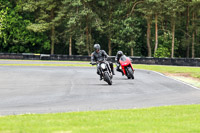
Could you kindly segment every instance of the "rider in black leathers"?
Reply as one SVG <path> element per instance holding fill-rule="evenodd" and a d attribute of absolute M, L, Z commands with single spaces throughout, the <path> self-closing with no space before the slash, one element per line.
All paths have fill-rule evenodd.
<path fill-rule="evenodd" d="M 123 71 L 120 69 L 120 65 L 119 60 L 121 57 L 122 56 L 124 55 L 122 51 L 118 51 L 116 56 L 115 59 L 117 67 L 116 70 L 122 73 L 122 75 L 124 75 Z"/>
<path fill-rule="evenodd" d="M 92 63 L 100 61 L 103 61 L 104 59 L 107 60 L 108 56 L 106 52 L 104 50 L 100 50 L 100 45 L 99 44 L 95 44 L 94 47 L 95 51 L 92 53 L 91 57 L 91 61 Z M 115 75 L 114 71 L 113 64 L 112 62 L 109 62 L 111 70 L 113 75 Z M 100 75 L 100 80 L 102 80 L 102 75 L 99 70 L 99 66 L 97 66 L 97 74 Z"/>

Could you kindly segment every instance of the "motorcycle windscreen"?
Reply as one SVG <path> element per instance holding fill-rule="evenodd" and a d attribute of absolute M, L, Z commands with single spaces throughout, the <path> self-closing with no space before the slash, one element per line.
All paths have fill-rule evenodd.
<path fill-rule="evenodd" d="M 127 59 L 128 58 L 124 55 L 120 57 L 120 60 L 123 62 L 125 62 Z"/>

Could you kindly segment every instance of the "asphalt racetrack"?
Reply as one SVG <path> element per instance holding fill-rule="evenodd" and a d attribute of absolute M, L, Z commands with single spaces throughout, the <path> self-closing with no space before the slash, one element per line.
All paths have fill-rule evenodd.
<path fill-rule="evenodd" d="M 61 112 L 84 111 L 98 110 L 121 109 L 125 109 L 149 107 L 158 106 L 173 105 L 196 104 L 200 104 L 200 90 L 180 82 L 164 76 L 161 74 L 155 72 L 143 70 L 135 70 L 135 80 L 129 80 L 119 72 L 115 72 L 116 74 L 113 79 L 113 85 L 109 85 L 105 82 L 99 80 L 99 77 L 96 73 L 96 67 L 78 67 L 46 66 L 0 66 L 0 115 L 10 115 L 30 113 L 52 113 Z M 0 65 L 6 62 L 4 61 L 0 61 Z"/>

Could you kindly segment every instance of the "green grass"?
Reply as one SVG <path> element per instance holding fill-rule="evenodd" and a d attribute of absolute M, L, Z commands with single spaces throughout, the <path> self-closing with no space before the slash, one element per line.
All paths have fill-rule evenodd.
<path fill-rule="evenodd" d="M 186 105 L 184 106 L 171 106 L 157 107 L 142 109 L 120 110 L 103 111 L 83 112 L 66 113 L 46 114 L 29 114 L 12 116 L 8 116 L 0 117 L 0 133 L 200 133 L 200 105 Z"/>
<path fill-rule="evenodd" d="M 200 67 L 193 67 L 177 66 L 169 66 L 153 65 L 133 65 L 134 68 L 139 69 L 151 70 L 163 73 L 187 73 L 191 75 L 192 77 L 199 78 L 200 80 Z"/>

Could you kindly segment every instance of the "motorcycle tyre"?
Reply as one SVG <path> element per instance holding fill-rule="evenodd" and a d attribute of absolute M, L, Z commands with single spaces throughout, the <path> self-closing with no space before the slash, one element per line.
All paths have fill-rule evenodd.
<path fill-rule="evenodd" d="M 131 67 L 128 67 L 129 79 L 131 78 L 134 79 L 134 73 Z"/>
<path fill-rule="evenodd" d="M 112 85 L 112 81 L 111 78 L 110 78 L 108 73 L 106 72 L 104 75 L 104 80 L 110 85 Z"/>

